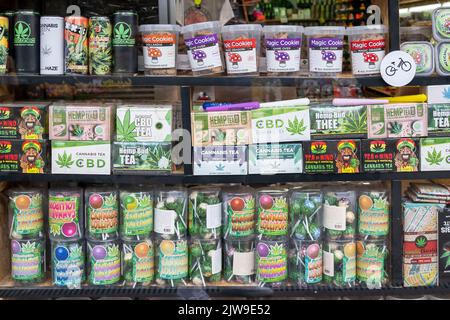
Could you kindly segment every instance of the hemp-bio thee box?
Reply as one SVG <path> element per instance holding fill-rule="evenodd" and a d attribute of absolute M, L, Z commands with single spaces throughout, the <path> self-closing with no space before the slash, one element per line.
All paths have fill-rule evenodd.
<path fill-rule="evenodd" d="M 194 152 L 193 171 L 194 175 L 246 175 L 248 172 L 248 154 L 247 146 L 211 146 L 207 147 L 194 147 L 193 154 Z"/>
<path fill-rule="evenodd" d="M 52 104 L 49 108 L 49 134 L 50 140 L 73 141 L 110 141 L 112 128 L 112 110 L 113 106 L 110 104 L 94 104 L 79 103 L 75 104 Z"/>
<path fill-rule="evenodd" d="M 256 109 L 251 111 L 252 125 L 252 140 L 253 144 L 262 143 L 272 143 L 291 142 L 306 141 L 310 140 L 310 123 L 309 106 L 290 106 L 288 107 L 282 107 L 264 108 Z"/>
<path fill-rule="evenodd" d="M 282 143 L 278 144 L 254 144 L 249 146 L 249 174 L 267 174 L 290 173 L 302 173 L 303 167 L 302 145 L 299 143 Z"/>
<path fill-rule="evenodd" d="M 211 146 L 220 146 L 225 145 L 229 146 L 240 145 L 246 145 L 251 143 L 251 124 L 251 113 L 248 111 L 223 111 L 219 112 L 191 112 L 192 143 L 194 147 Z"/>
<path fill-rule="evenodd" d="M 365 138 L 367 135 L 367 113 L 366 106 L 341 106 L 319 105 L 314 106 L 310 106 L 311 136 L 318 139 L 329 138 L 338 138 L 342 137 L 347 138 Z"/>
<path fill-rule="evenodd" d="M 133 105 L 119 105 L 116 109 L 116 140 L 120 142 L 171 142 L 172 138 L 172 115 L 173 117 L 172 106 L 168 105 Z"/>
<path fill-rule="evenodd" d="M 143 174 L 148 173 L 169 173 L 172 171 L 171 142 L 113 142 L 112 150 L 113 168 L 113 172 L 139 173 Z"/>
<path fill-rule="evenodd" d="M 61 141 L 53 140 L 51 144 L 52 173 L 57 174 L 82 174 L 105 175 L 111 175 L 111 145 L 110 141 Z"/>

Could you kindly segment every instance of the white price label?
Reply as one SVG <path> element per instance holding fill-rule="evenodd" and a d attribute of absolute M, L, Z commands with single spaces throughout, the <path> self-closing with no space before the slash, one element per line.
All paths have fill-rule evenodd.
<path fill-rule="evenodd" d="M 323 273 L 328 276 L 333 277 L 334 277 L 334 254 L 326 251 L 323 251 Z"/>
<path fill-rule="evenodd" d="M 212 229 L 220 227 L 222 224 L 222 217 L 221 213 L 222 207 L 222 203 L 218 203 L 220 204 L 209 205 L 207 206 L 206 213 L 206 221 L 207 227 L 208 229 Z"/>
<path fill-rule="evenodd" d="M 323 224 L 325 228 L 332 230 L 344 231 L 346 228 L 346 206 L 332 206 L 325 204 L 323 207 Z"/>
<path fill-rule="evenodd" d="M 172 210 L 167 210 L 155 209 L 154 218 L 154 231 L 157 233 L 170 235 L 175 234 L 175 224 L 176 212 Z"/>

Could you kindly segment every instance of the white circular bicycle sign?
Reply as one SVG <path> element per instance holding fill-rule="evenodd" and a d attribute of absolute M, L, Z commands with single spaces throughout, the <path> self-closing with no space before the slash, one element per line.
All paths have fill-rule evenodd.
<path fill-rule="evenodd" d="M 415 76 L 416 70 L 416 65 L 412 57 L 408 53 L 401 51 L 393 51 L 384 57 L 381 63 L 380 68 L 381 75 L 383 79 L 387 84 L 391 86 L 400 87 L 405 86 L 411 82 Z"/>

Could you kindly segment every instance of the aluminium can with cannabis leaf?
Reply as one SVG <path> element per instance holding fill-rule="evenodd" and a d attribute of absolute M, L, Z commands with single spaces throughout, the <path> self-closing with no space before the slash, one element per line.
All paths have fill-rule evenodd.
<path fill-rule="evenodd" d="M 65 74 L 88 74 L 88 32 L 89 22 L 88 18 L 79 16 L 69 16 L 65 18 L 65 28 L 64 32 L 65 46 Z"/>
<path fill-rule="evenodd" d="M 111 73 L 112 61 L 112 27 L 110 19 L 104 16 L 99 16 L 89 18 L 89 73 L 92 75 L 107 75 Z"/>
<path fill-rule="evenodd" d="M 42 16 L 40 22 L 40 73 L 44 75 L 60 75 L 64 73 L 64 18 L 56 16 Z"/>
<path fill-rule="evenodd" d="M 136 12 L 132 11 L 119 11 L 114 13 L 113 18 L 113 37 L 112 41 L 113 55 L 113 73 L 128 74 L 136 74 L 138 71 L 138 62 L 137 64 L 138 53 L 136 44 L 136 40 L 138 35 L 138 16 Z"/>
<path fill-rule="evenodd" d="M 15 55 L 14 44 L 14 18 L 15 12 L 13 11 L 6 11 L 0 14 L 0 15 L 5 17 L 8 18 L 8 37 L 7 35 L 8 42 L 8 46 L 7 71 L 10 72 L 12 71 L 12 67 Z"/>
<path fill-rule="evenodd" d="M 39 38 L 40 22 L 39 13 L 29 10 L 25 10 L 23 11 L 17 11 L 14 16 L 14 45 L 16 73 L 27 74 L 38 74 L 40 70 L 40 36 Z"/>
<path fill-rule="evenodd" d="M 4 16 L 0 16 L 0 74 L 5 74 L 7 70 L 7 66 L 9 47 L 9 41 L 8 37 L 9 33 L 9 21 L 8 17 Z"/>

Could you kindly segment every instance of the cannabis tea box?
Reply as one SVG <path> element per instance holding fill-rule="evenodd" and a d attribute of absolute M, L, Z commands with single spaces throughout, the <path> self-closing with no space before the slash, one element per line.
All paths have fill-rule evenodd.
<path fill-rule="evenodd" d="M 361 154 L 362 168 L 363 172 L 386 172 L 390 171 L 401 172 L 415 172 L 419 171 L 419 140 L 407 138 L 403 138 L 399 139 L 385 139 L 363 140 L 361 146 Z"/>
<path fill-rule="evenodd" d="M 207 146 L 214 146 L 227 145 L 231 146 L 236 145 L 246 145 L 251 143 L 251 113 L 248 111 L 227 111 L 225 112 L 194 112 L 191 114 L 192 130 L 192 143 L 194 147 Z"/>
<path fill-rule="evenodd" d="M 450 103 L 450 85 L 437 85 L 433 86 L 427 86 L 427 99 L 428 103 L 434 104 L 435 103 L 439 104 L 442 103 Z"/>
<path fill-rule="evenodd" d="M 0 172 L 9 172 L 24 173 L 37 174 L 46 173 L 49 165 L 47 147 L 47 141 L 43 140 L 31 140 L 9 139 L 0 139 Z"/>
<path fill-rule="evenodd" d="M 333 138 L 346 137 L 363 138 L 367 136 L 367 117 L 366 106 L 340 106 L 319 105 L 310 107 L 311 134 L 313 138 L 323 139 L 324 138 Z"/>
<path fill-rule="evenodd" d="M 172 106 L 140 105 L 122 105 L 117 107 L 116 112 L 116 129 L 117 141 L 130 142 L 171 142 L 172 138 Z"/>
<path fill-rule="evenodd" d="M 428 134 L 433 136 L 440 135 L 448 135 L 450 132 L 450 103 L 446 104 L 428 104 Z"/>
<path fill-rule="evenodd" d="M 254 144 L 249 146 L 249 174 L 266 174 L 289 173 L 301 173 L 303 168 L 302 167 L 303 160 L 302 151 L 302 145 L 299 143 L 284 143 L 280 144 Z"/>
<path fill-rule="evenodd" d="M 111 127 L 112 105 L 107 105 L 93 104 L 89 105 L 85 104 L 61 105 L 52 104 L 49 108 L 49 134 L 51 140 L 55 140 L 76 141 L 80 140 L 87 141 L 107 141 L 111 140 Z"/>
<path fill-rule="evenodd" d="M 194 175 L 245 175 L 248 173 L 247 148 L 246 146 L 212 146 L 210 147 L 194 147 L 194 156 L 193 171 Z"/>
<path fill-rule="evenodd" d="M 323 140 L 319 141 L 309 141 L 303 143 L 303 151 L 304 173 L 356 173 L 360 172 L 360 140 Z"/>
<path fill-rule="evenodd" d="M 254 144 L 261 143 L 269 143 L 292 142 L 305 141 L 310 140 L 310 127 L 309 106 L 293 106 L 291 107 L 259 108 L 261 109 L 252 110 L 251 114 L 252 120 L 252 140 Z"/>
<path fill-rule="evenodd" d="M 428 136 L 428 115 L 426 105 L 421 103 L 418 104 L 410 103 L 404 104 L 393 104 L 368 106 L 368 138 L 387 138 L 416 137 Z"/>
<path fill-rule="evenodd" d="M 438 213 L 438 243 L 439 265 L 439 276 L 440 282 L 449 282 L 450 278 L 450 211 L 448 208 L 444 208 L 441 212 Z"/>
<path fill-rule="evenodd" d="M 38 140 L 46 138 L 48 135 L 46 127 L 47 112 L 46 108 L 48 104 L 37 104 L 29 102 L 31 103 L 18 103 L 16 104 L 0 103 L 0 138 L 12 139 Z"/>
<path fill-rule="evenodd" d="M 171 143 L 145 142 L 113 142 L 112 152 L 113 166 L 113 172 L 122 172 L 133 173 L 131 172 L 143 173 L 147 172 L 152 173 L 158 172 L 165 173 L 170 173 L 172 170 Z"/>
<path fill-rule="evenodd" d="M 51 144 L 52 173 L 59 174 L 85 174 L 108 175 L 111 173 L 111 143 L 108 141 L 57 141 L 53 140 Z"/>
<path fill-rule="evenodd" d="M 435 137 L 431 138 L 424 138 L 420 139 L 421 157 L 421 171 L 443 171 L 450 170 L 450 137 Z"/>

